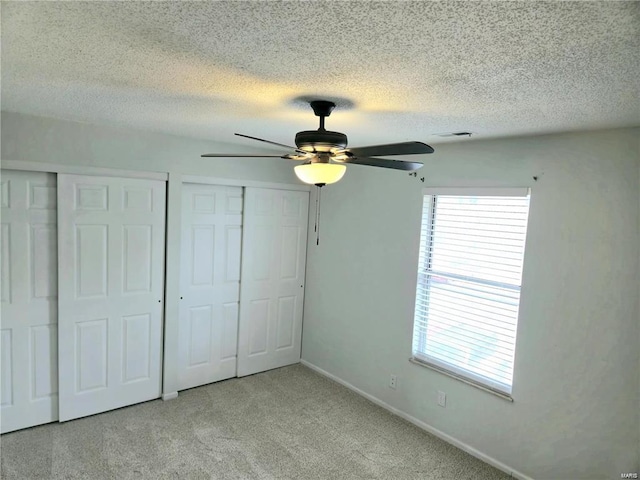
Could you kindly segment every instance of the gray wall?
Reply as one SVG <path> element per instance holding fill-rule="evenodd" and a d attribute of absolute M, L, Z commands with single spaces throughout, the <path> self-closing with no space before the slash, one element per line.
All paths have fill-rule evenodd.
<path fill-rule="evenodd" d="M 2 112 L 1 133 L 2 137 L 1 160 L 17 160 L 88 166 L 213 176 L 237 179 L 262 180 L 268 182 L 299 183 L 293 172 L 293 162 L 282 159 L 250 159 L 234 158 L 230 159 L 200 158 L 203 153 L 227 152 L 232 153 L 238 149 L 237 145 L 218 144 L 201 140 L 127 128 L 114 128 L 7 112 Z M 253 152 L 257 146 L 259 152 L 282 153 L 281 149 L 246 140 L 247 145 L 241 152 Z"/>
<path fill-rule="evenodd" d="M 639 262 L 639 205 L 640 129 L 615 130 L 488 141 L 474 141 L 438 146 L 420 173 L 426 183 L 405 174 L 350 166 L 343 181 L 322 191 L 322 234 L 320 246 L 309 243 L 302 359 L 525 475 L 541 479 L 620 478 L 620 472 L 638 472 L 639 421 L 640 315 L 638 308 Z M 421 190 L 423 186 L 474 186 L 532 186 L 532 192 L 518 330 L 513 391 L 513 404 L 426 368 L 409 363 L 421 215 Z M 447 408 L 437 407 L 437 389 L 447 392 Z M 388 387 L 390 373 L 398 376 L 397 391 Z"/>

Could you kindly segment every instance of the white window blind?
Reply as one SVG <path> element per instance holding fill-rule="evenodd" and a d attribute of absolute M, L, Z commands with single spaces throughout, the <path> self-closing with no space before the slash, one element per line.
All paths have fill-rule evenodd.
<path fill-rule="evenodd" d="M 425 195 L 424 199 L 414 325 L 413 356 L 415 360 L 429 364 L 492 390 L 506 394 L 511 392 L 523 260 L 529 205 L 529 195 L 514 196 L 511 190 L 506 195 L 484 192 L 474 195 L 467 192 L 463 195 Z"/>

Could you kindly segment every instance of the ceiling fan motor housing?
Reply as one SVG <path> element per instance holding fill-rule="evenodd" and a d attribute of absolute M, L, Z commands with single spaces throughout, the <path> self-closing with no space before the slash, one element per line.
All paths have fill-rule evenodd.
<path fill-rule="evenodd" d="M 298 148 L 305 151 L 314 152 L 327 152 L 346 148 L 347 144 L 347 136 L 343 133 L 324 130 L 311 130 L 298 132 L 295 137 L 295 143 Z"/>

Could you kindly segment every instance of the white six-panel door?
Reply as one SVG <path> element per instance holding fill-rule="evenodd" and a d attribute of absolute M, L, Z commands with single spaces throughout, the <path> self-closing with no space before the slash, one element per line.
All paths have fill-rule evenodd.
<path fill-rule="evenodd" d="M 239 338 L 238 351 L 238 377 L 299 362 L 300 358 L 308 210 L 309 194 L 305 191 L 289 191 L 246 187 L 245 192 L 244 225 L 242 255 L 242 271 Z"/>
<path fill-rule="evenodd" d="M 179 390 L 185 389 L 229 378 L 236 376 L 236 364 L 242 230 L 243 191 L 241 187 L 232 187 L 192 184 L 184 184 L 182 188 L 181 291 L 179 329 Z"/>
<path fill-rule="evenodd" d="M 2 170 L 1 182 L 2 223 L 1 228 L 1 279 L 0 382 L 0 424 L 2 433 L 58 420 L 57 341 L 57 283 L 56 184 L 55 175 L 37 172 L 19 172 Z"/>
<path fill-rule="evenodd" d="M 166 183 L 152 180 L 66 175 L 58 175 L 59 229 L 59 376 L 60 420 L 64 421 L 159 397 L 161 390 L 161 364 Z"/>

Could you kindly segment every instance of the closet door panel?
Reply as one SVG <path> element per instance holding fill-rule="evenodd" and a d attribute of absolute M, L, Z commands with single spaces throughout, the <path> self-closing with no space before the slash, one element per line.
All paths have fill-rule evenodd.
<path fill-rule="evenodd" d="M 60 263 L 59 348 L 60 420 L 65 421 L 160 397 L 161 385 L 162 318 L 164 287 L 165 183 L 153 180 L 67 175 L 59 175 L 59 259 Z"/>
<path fill-rule="evenodd" d="M 3 433 L 57 420 L 58 416 L 57 345 L 57 247 L 56 178 L 54 174 L 2 170 L 1 182 L 2 223 L 0 240 L 1 300 L 2 323 L 0 333 L 0 425 Z"/>
<path fill-rule="evenodd" d="M 236 361 L 242 225 L 243 191 L 241 187 L 228 187 L 211 185 L 183 184 L 181 268 L 181 298 L 179 328 L 179 389 L 186 389 L 236 376 Z"/>
<path fill-rule="evenodd" d="M 246 188 L 244 224 L 238 360 L 238 376 L 243 376 L 299 362 L 300 358 L 308 211 L 309 192 L 253 188 Z"/>

